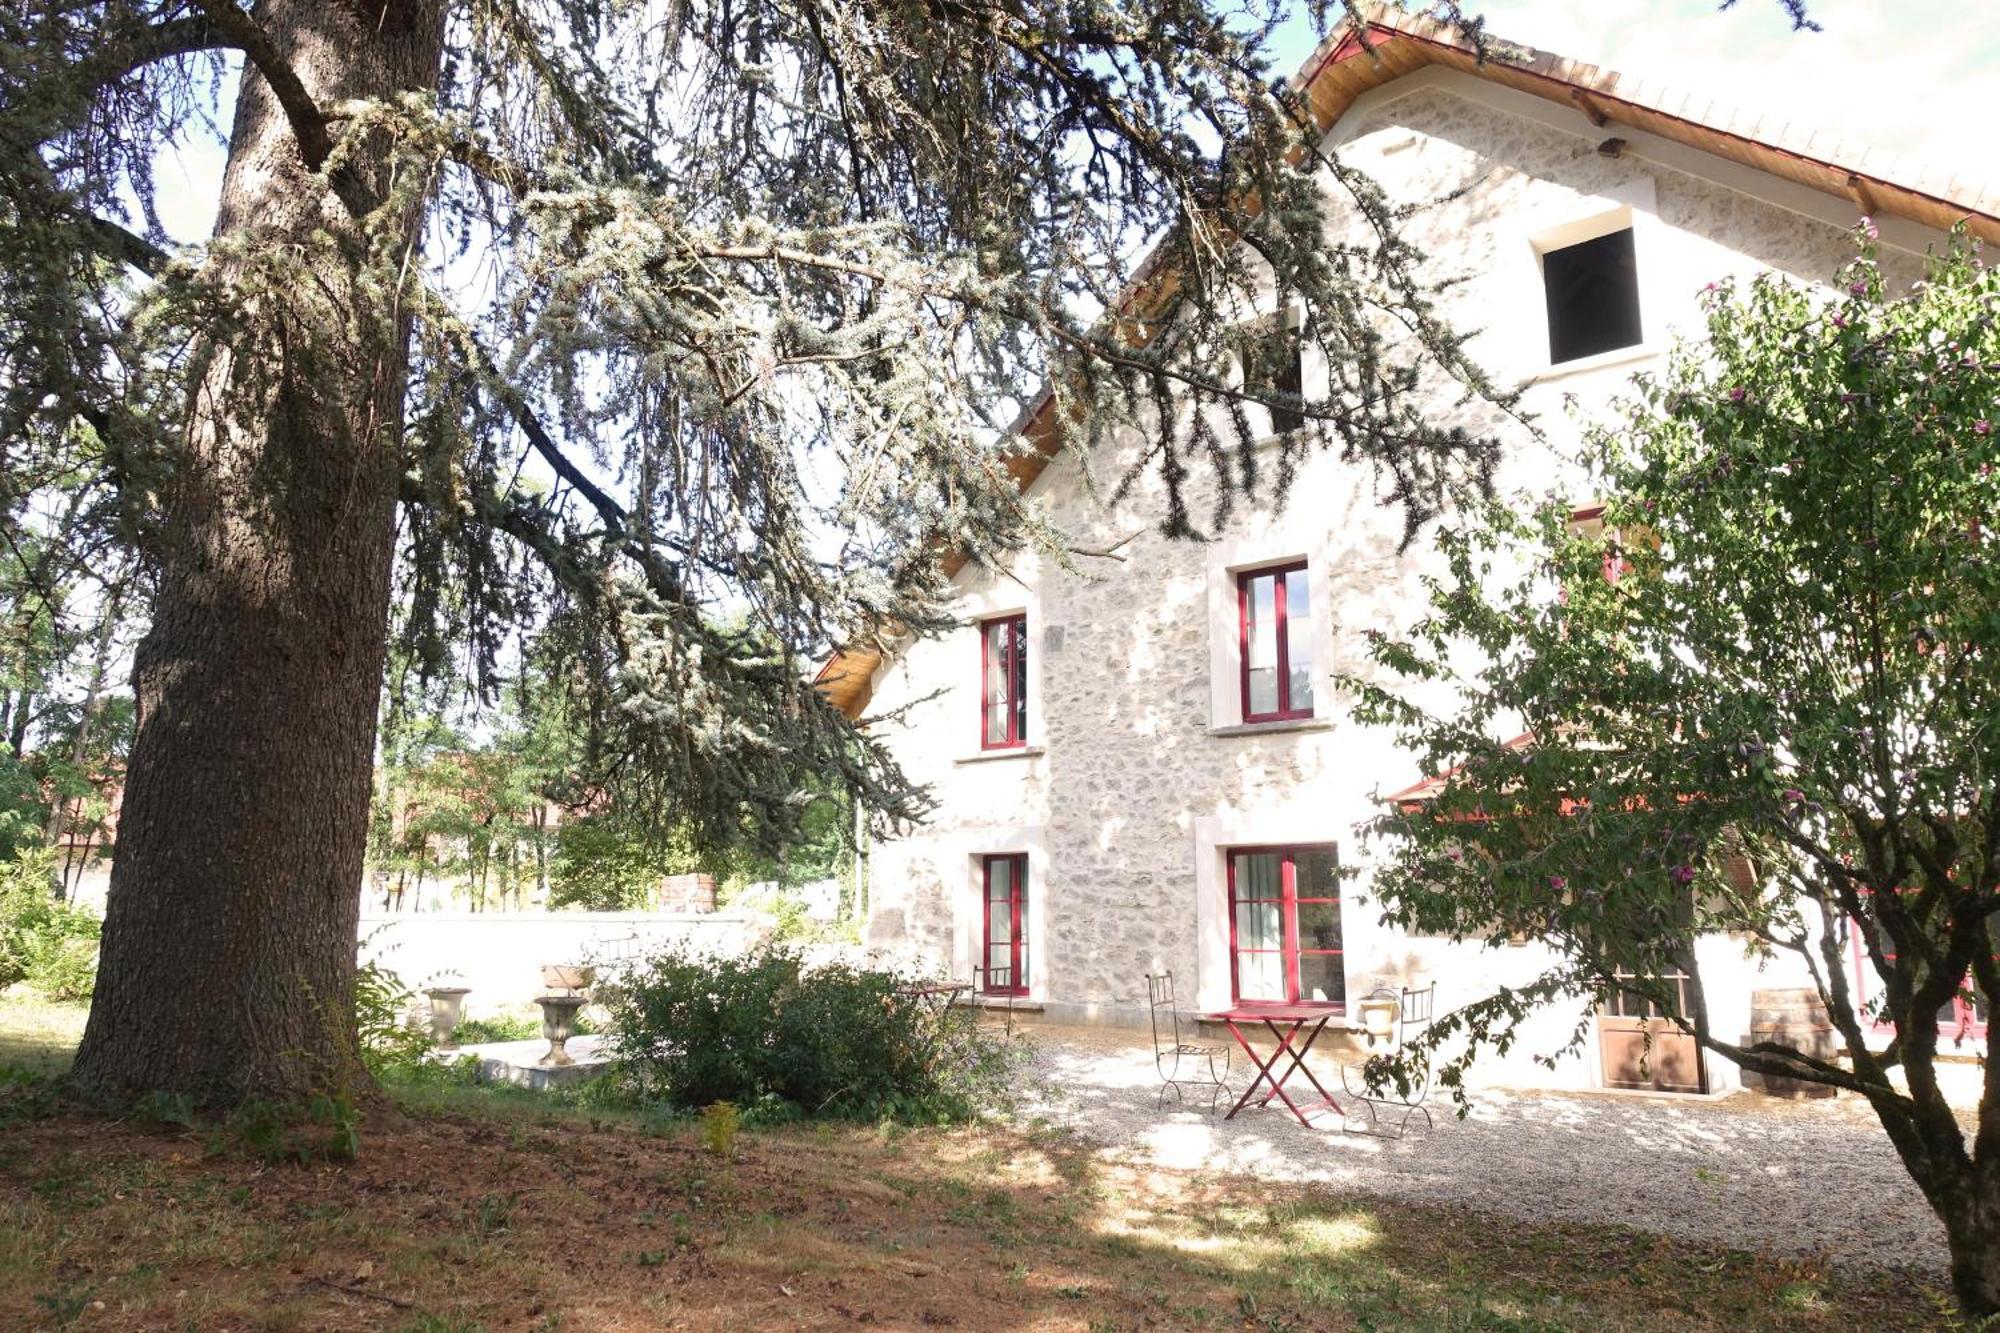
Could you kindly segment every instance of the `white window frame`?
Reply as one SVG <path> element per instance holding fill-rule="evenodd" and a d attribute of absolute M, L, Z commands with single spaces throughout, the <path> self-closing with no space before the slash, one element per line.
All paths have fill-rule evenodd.
<path fill-rule="evenodd" d="M 984 940 L 984 861 L 987 856 L 1026 855 L 1027 871 L 1024 933 L 1028 951 L 1028 994 L 1014 997 L 1017 1003 L 1045 1003 L 1048 996 L 1049 958 L 1047 948 L 1048 907 L 1054 887 L 1046 824 L 1001 825 L 966 834 L 958 846 L 956 856 L 943 864 L 962 867 L 958 876 L 945 875 L 945 885 L 952 898 L 952 981 L 971 983 Z"/>
<path fill-rule="evenodd" d="M 1326 357 L 1320 345 L 1300 340 L 1300 394 L 1307 401 L 1325 398 L 1331 378 Z M 1275 444 L 1287 433 L 1274 430 L 1269 408 L 1260 403 L 1244 402 L 1243 408 L 1252 431 L 1254 446 L 1261 448 Z M 1234 328 L 1246 333 L 1265 320 L 1281 317 L 1284 329 L 1296 331 L 1303 328 L 1305 312 L 1301 301 L 1286 301 L 1282 311 L 1269 311 L 1243 319 Z M 1245 382 L 1242 354 L 1232 345 L 1225 349 L 1223 355 L 1226 360 L 1225 384 L 1240 390 Z M 1218 424 L 1227 436 L 1228 427 Z"/>
<path fill-rule="evenodd" d="M 963 729 L 950 740 L 956 763 L 990 762 L 1034 757 L 1043 754 L 1047 732 L 1044 714 L 1043 615 L 1037 580 L 1024 585 L 1002 574 L 992 573 L 985 587 L 962 590 L 956 606 L 959 627 L 943 637 L 940 645 L 956 681 L 964 680 L 963 694 L 954 684 L 952 700 L 970 696 L 976 701 L 969 707 L 954 707 L 951 726 Z M 983 700 L 977 697 L 981 691 L 985 625 L 994 619 L 1025 615 L 1028 650 L 1026 668 L 1026 743 L 1019 746 L 989 749 L 980 744 L 981 733 L 975 721 L 983 715 Z"/>
<path fill-rule="evenodd" d="M 1324 808 L 1279 806 L 1197 817 L 1193 822 L 1196 907 L 1196 1008 L 1210 1013 L 1227 1009 L 1234 1003 L 1230 950 L 1228 856 L 1233 849 L 1333 845 L 1348 853 L 1350 840 Z M 1343 945 L 1342 963 L 1343 987 L 1351 1015 L 1356 983 L 1356 961 L 1375 946 L 1375 929 L 1368 925 L 1353 883 L 1343 876 L 1340 892 Z"/>
<path fill-rule="evenodd" d="M 1657 357 L 1666 349 L 1665 316 L 1669 306 L 1660 287 L 1660 276 L 1667 271 L 1664 230 L 1657 216 L 1655 181 L 1651 176 L 1639 176 L 1599 195 L 1580 200 L 1557 213 L 1545 213 L 1527 221 L 1522 229 L 1521 262 L 1512 285 L 1519 292 L 1514 302 L 1521 311 L 1521 375 L 1538 382 Z M 1543 259 L 1549 253 L 1627 229 L 1632 232 L 1641 330 L 1640 343 L 1562 362 L 1551 361 L 1549 354 L 1549 329 Z"/>

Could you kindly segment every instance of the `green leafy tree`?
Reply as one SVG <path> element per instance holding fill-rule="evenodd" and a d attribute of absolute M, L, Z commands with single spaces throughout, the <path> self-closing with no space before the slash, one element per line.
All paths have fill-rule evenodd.
<path fill-rule="evenodd" d="M 88 550 L 73 549 L 81 522 L 78 504 L 87 487 L 71 495 L 62 512 L 0 512 L 0 732 L 6 739 L 0 754 L 0 852 L 15 857 L 42 843 L 65 845 L 49 890 L 65 900 L 90 858 L 106 853 L 110 801 L 132 737 L 132 700 L 117 689 L 113 672 L 130 635 L 135 571 L 118 561 L 92 566 Z"/>
<path fill-rule="evenodd" d="M 68 1001 L 87 998 L 91 993 L 97 958 L 100 922 L 92 912 L 61 902 L 50 890 L 59 870 L 52 850 L 32 846 L 0 862 L 0 989 L 22 981 L 51 998 Z"/>
<path fill-rule="evenodd" d="M 600 911 L 642 910 L 657 907 L 662 880 L 668 875 L 696 870 L 703 864 L 698 854 L 683 840 L 679 845 L 649 837 L 609 813 L 566 818 L 557 832 L 549 895 L 550 906 Z"/>
<path fill-rule="evenodd" d="M 1392 724 L 1437 780 L 1435 796 L 1388 813 L 1375 889 L 1392 921 L 1461 938 L 1538 937 L 1562 960 L 1545 974 L 1450 1016 L 1440 1032 L 1506 1044 L 1525 1012 L 1549 1000 L 1579 1001 L 1579 1043 L 1592 1007 L 1622 988 L 1655 1003 L 1703 1046 L 1753 1071 L 1829 1085 L 1865 1097 L 1948 1232 L 1956 1295 L 1968 1316 L 2000 1312 L 2000 1025 L 1980 1040 L 1987 1070 L 1977 1128 L 1968 1134 L 1940 1088 L 1940 1009 L 2000 995 L 2000 565 L 1992 553 L 2000 492 L 2000 278 L 1961 237 L 1905 295 L 1891 297 L 1867 240 L 1833 296 L 1772 276 L 1711 292 L 1706 343 L 1682 347 L 1621 420 L 1594 434 L 1583 496 L 1605 499 L 1604 532 L 1572 532 L 1570 500 L 1557 497 L 1444 533 L 1450 570 L 1434 582 L 1430 616 L 1407 637 L 1375 639 L 1376 676 L 1350 681 L 1368 718 Z M 1692 939 L 1727 933 L 1816 988 L 1843 1049 L 1758 1040 L 1711 1022 L 1698 981 L 1686 1005 L 1662 975 L 1693 965 Z"/>

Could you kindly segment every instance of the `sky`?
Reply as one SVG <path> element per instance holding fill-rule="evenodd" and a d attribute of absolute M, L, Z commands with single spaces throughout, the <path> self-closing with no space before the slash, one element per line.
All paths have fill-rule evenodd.
<path fill-rule="evenodd" d="M 1896 155 L 1912 154 L 2000 184 L 2000 0 L 1808 0 L 1821 32 L 1794 32 L 1779 0 L 1741 0 L 1725 13 L 1714 0 L 1468 0 L 1467 9 L 1485 14 L 1493 34 L 1629 74 L 1649 75 L 1747 107 L 1792 111 L 1791 118 L 1861 135 Z M 204 135 L 162 154 L 157 173 L 163 222 L 177 241 L 202 240 L 209 229 L 223 160 L 221 147 Z M 1288 73 L 1301 64 L 1317 40 L 1298 0 L 1299 21 L 1280 39 L 1279 66 Z"/>
<path fill-rule="evenodd" d="M 1489 33 L 1626 74 L 1649 76 L 1747 108 L 1791 112 L 1790 120 L 1855 133 L 1887 150 L 1946 165 L 1978 166 L 1979 177 L 2000 180 L 2000 0 L 1808 0 L 1809 11 L 1822 32 L 1795 32 L 1779 0 L 1742 0 L 1725 12 L 1716 0 L 1464 0 L 1467 11 L 1485 14 Z M 1311 51 L 1311 32 L 1292 33 L 1280 63 L 1289 72 Z"/>

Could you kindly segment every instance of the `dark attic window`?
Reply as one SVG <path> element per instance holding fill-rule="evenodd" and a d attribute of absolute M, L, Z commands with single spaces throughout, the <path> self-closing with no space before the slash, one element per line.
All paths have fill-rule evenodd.
<path fill-rule="evenodd" d="M 1545 252 L 1542 258 L 1549 333 L 1551 362 L 1557 364 L 1638 344 L 1642 338 L 1633 232 L 1627 227 L 1574 245 Z"/>
<path fill-rule="evenodd" d="M 1295 396 L 1303 395 L 1303 337 L 1300 329 L 1288 322 L 1267 319 L 1258 321 L 1239 342 L 1239 356 L 1243 371 L 1243 383 L 1247 389 Z M 1269 408 L 1273 433 L 1280 434 L 1299 428 L 1306 421 L 1303 413 L 1273 404 Z"/>

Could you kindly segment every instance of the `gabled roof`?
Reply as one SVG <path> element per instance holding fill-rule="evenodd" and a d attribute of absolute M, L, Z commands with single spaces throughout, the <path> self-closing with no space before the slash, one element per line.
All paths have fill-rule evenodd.
<path fill-rule="evenodd" d="M 1324 41 L 1291 83 L 1309 99 L 1322 126 L 1330 127 L 1361 94 L 1430 65 L 1443 66 L 1578 109 L 1593 122 L 1645 131 L 1853 202 L 1861 213 L 1894 215 L 1943 231 L 1963 220 L 1984 240 L 2000 244 L 2000 182 L 1884 154 L 1877 146 L 1801 122 L 1792 124 L 1776 111 L 1739 109 L 1708 96 L 1490 37 L 1485 63 L 1446 25 L 1381 4 L 1362 35 L 1349 31 Z"/>
<path fill-rule="evenodd" d="M 1425 778 L 1399 791 L 1377 798 L 1380 803 L 1394 806 L 1402 813 L 1414 813 L 1443 792 L 1451 779 L 1463 765 L 1456 765 L 1438 774 Z M 1524 751 L 1534 743 L 1533 732 L 1521 734 L 1503 743 L 1502 749 L 1508 751 Z"/>
<path fill-rule="evenodd" d="M 1449 26 L 1378 3 L 1362 31 L 1345 27 L 1325 39 L 1290 82 L 1306 101 L 1320 134 L 1329 131 L 1363 94 L 1428 67 L 1440 66 L 1574 108 L 1596 125 L 1644 131 L 1851 202 L 1859 214 L 1897 216 L 1944 232 L 1963 220 L 1975 236 L 2000 245 L 2000 184 L 1892 158 L 1870 145 L 1768 114 L 1730 107 L 1710 98 L 1489 36 L 1484 60 Z M 854 718 L 866 707 L 883 650 L 857 644 L 834 654 L 815 677 L 823 696 Z M 1061 447 L 1061 430 L 1046 394 L 1025 419 L 1021 432 L 1032 447 L 1009 461 L 1009 469 L 1025 492 Z M 965 558 L 947 557 L 946 573 L 956 573 Z M 1147 265 L 1133 290 L 1152 281 Z"/>

